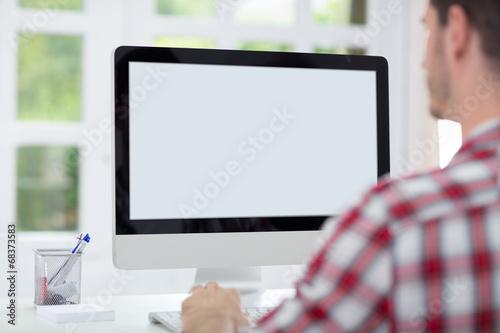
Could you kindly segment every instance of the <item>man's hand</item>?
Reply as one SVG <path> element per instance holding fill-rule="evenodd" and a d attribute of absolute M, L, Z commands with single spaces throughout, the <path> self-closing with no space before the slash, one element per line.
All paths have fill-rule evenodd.
<path fill-rule="evenodd" d="M 241 310 L 241 300 L 238 291 L 234 289 L 222 289 L 216 282 L 208 282 L 205 287 L 197 286 L 192 289 L 192 296 L 185 300 L 182 304 L 182 320 L 185 333 L 200 333 L 204 332 L 219 333 L 236 333 L 238 329 L 250 326 L 250 320 Z"/>

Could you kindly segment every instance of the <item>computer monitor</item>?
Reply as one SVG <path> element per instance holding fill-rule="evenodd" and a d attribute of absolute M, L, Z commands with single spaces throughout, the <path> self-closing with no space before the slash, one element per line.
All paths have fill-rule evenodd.
<path fill-rule="evenodd" d="M 301 264 L 310 252 L 319 228 L 327 217 L 339 214 L 354 197 L 377 183 L 377 179 L 389 171 L 388 67 L 385 59 L 380 57 L 293 53 L 124 46 L 114 50 L 114 150 L 114 188 L 115 216 L 113 238 L 113 260 L 116 267 L 122 269 L 151 269 L 278 265 Z"/>

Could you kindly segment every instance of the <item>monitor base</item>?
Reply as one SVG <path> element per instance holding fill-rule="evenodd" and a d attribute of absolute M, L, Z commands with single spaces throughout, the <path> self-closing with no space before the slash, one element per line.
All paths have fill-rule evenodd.
<path fill-rule="evenodd" d="M 204 285 L 208 282 L 217 282 L 222 288 L 235 288 L 242 294 L 247 294 L 261 291 L 263 287 L 261 270 L 262 272 L 262 268 L 260 265 L 255 267 L 237 267 L 215 268 L 199 268 L 198 267 L 193 285 Z"/>

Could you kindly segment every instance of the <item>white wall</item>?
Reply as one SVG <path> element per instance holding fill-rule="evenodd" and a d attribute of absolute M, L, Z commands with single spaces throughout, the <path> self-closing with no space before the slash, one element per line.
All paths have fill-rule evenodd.
<path fill-rule="evenodd" d="M 429 95 L 426 80 L 426 75 L 422 65 L 424 57 L 427 37 L 426 30 L 422 22 L 427 6 L 428 1 L 416 0 L 410 0 L 410 18 L 408 66 L 409 79 L 408 84 L 408 98 L 407 102 L 408 112 L 408 118 L 407 153 L 404 162 L 404 169 L 417 170 L 439 167 L 439 143 L 437 140 L 437 121 L 430 115 L 429 108 Z"/>

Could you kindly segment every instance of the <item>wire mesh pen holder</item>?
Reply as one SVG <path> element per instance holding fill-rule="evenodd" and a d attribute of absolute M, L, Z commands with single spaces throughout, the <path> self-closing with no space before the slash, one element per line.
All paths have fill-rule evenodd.
<path fill-rule="evenodd" d="M 81 254 L 72 254 L 71 250 L 61 249 L 32 249 L 35 253 L 35 279 L 34 284 L 35 288 L 34 305 L 57 305 L 80 304 L 81 296 Z"/>

